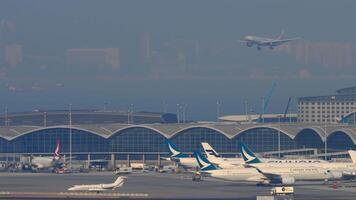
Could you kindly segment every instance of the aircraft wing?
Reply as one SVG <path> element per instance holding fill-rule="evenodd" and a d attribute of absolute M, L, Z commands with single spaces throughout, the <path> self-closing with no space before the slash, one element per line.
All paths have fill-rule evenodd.
<path fill-rule="evenodd" d="M 271 41 L 261 42 L 261 44 L 266 45 L 268 45 L 277 46 L 288 42 L 298 40 L 302 38 L 289 38 L 291 39 L 276 40 Z"/>
<path fill-rule="evenodd" d="M 249 165 L 252 167 L 256 169 L 257 171 L 268 179 L 270 180 L 279 179 L 281 178 L 281 175 L 280 174 L 272 173 L 264 172 L 257 167 Z"/>
<path fill-rule="evenodd" d="M 91 188 L 87 190 L 89 191 L 93 191 L 98 192 L 105 191 L 108 189 L 95 188 Z"/>

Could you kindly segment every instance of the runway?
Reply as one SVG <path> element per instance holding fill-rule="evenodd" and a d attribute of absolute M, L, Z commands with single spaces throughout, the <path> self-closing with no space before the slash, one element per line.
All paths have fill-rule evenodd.
<path fill-rule="evenodd" d="M 118 193 L 133 194 L 147 194 L 148 196 L 143 198 L 156 199 L 256 199 L 256 195 L 266 196 L 270 194 L 271 187 L 258 187 L 252 184 L 237 183 L 213 180 L 209 178 L 205 178 L 200 182 L 193 182 L 189 174 L 170 174 L 148 173 L 135 173 L 128 175 L 124 186 L 114 191 Z M 0 192 L 40 192 L 55 193 L 66 192 L 67 188 L 76 184 L 85 184 L 108 183 L 112 182 L 115 178 L 112 172 L 95 172 L 94 173 L 72 174 L 12 173 L 0 173 Z M 307 183 L 305 184 L 299 184 L 295 186 L 295 199 L 331 199 L 354 200 L 356 193 L 356 183 L 345 186 L 341 186 L 336 189 L 326 185 L 319 185 Z"/>

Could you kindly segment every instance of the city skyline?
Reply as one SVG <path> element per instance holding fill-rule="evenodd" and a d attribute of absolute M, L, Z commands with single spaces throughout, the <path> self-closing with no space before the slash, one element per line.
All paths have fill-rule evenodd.
<path fill-rule="evenodd" d="M 283 110 L 289 96 L 297 97 L 318 94 L 328 94 L 337 89 L 355 85 L 356 69 L 353 62 L 356 30 L 350 25 L 355 15 L 352 11 L 354 1 L 323 1 L 286 3 L 282 1 L 260 2 L 256 1 L 246 2 L 223 1 L 218 3 L 213 1 L 190 2 L 186 1 L 168 3 L 164 1 L 141 2 L 137 1 L 110 1 L 103 3 L 92 1 L 87 2 L 77 1 L 49 2 L 37 0 L 29 2 L 11 1 L 3 1 L 0 17 L 1 24 L 0 45 L 0 91 L 3 95 L 0 106 L 10 108 L 14 111 L 55 108 L 62 109 L 71 102 L 79 108 L 100 108 L 104 102 L 110 102 L 113 108 L 123 110 L 131 104 L 135 104 L 139 110 L 159 111 L 163 101 L 168 102 L 168 112 L 175 112 L 175 104 L 188 103 L 188 116 L 192 119 L 215 120 L 216 101 L 222 101 L 222 114 L 244 113 L 244 102 L 247 98 L 255 113 L 259 112 L 261 99 L 275 81 L 278 85 L 270 103 L 269 112 L 277 113 Z M 303 40 L 284 45 L 275 49 L 258 51 L 254 48 L 249 48 L 236 42 L 246 35 L 253 35 L 273 37 L 282 29 L 286 30 L 286 36 L 302 36 Z M 93 50 L 98 54 L 75 54 L 78 58 L 68 57 L 72 49 Z M 97 64 L 88 66 L 88 62 Z"/>

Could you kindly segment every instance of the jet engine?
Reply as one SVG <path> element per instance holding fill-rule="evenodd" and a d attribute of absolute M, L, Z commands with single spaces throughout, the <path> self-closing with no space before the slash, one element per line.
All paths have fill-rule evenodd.
<path fill-rule="evenodd" d="M 341 179 L 343 176 L 344 175 L 340 172 L 330 171 L 327 173 L 329 174 L 331 179 Z"/>
<path fill-rule="evenodd" d="M 277 179 L 274 179 L 270 182 L 273 183 L 278 184 L 289 185 L 293 185 L 295 182 L 295 178 L 293 177 L 283 176 Z"/>

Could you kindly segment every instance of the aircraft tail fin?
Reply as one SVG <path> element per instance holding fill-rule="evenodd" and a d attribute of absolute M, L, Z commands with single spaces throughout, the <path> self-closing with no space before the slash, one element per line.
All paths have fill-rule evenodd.
<path fill-rule="evenodd" d="M 182 153 L 172 141 L 168 140 L 166 140 L 166 142 L 168 146 L 169 150 L 171 154 L 170 158 L 171 157 L 177 158 L 190 157 L 186 154 Z"/>
<path fill-rule="evenodd" d="M 240 146 L 240 150 L 243 158 L 246 164 L 252 164 L 261 163 L 260 159 L 253 153 L 251 149 L 250 149 L 243 143 L 241 143 Z"/>
<path fill-rule="evenodd" d="M 206 171 L 217 170 L 218 168 L 218 167 L 211 163 L 207 158 L 203 156 L 200 152 L 196 151 L 195 153 L 194 151 L 194 155 L 199 166 L 201 171 Z"/>
<path fill-rule="evenodd" d="M 284 35 L 285 31 L 283 30 L 282 29 L 280 35 L 276 38 L 279 40 L 283 40 L 284 39 Z"/>
<path fill-rule="evenodd" d="M 208 159 L 218 158 L 220 156 L 209 143 L 205 142 L 203 142 L 201 143 L 205 153 L 207 155 Z"/>
<path fill-rule="evenodd" d="M 60 158 L 60 140 L 58 139 L 56 143 L 56 148 L 54 154 L 54 158 L 55 160 L 59 160 Z"/>
<path fill-rule="evenodd" d="M 124 179 L 126 179 L 126 177 L 124 176 L 120 176 L 115 180 L 114 184 L 114 188 L 121 187 L 124 183 Z"/>
<path fill-rule="evenodd" d="M 349 150 L 348 152 L 351 158 L 353 163 L 356 164 L 356 151 L 354 150 Z"/>

